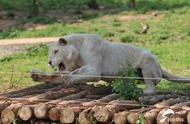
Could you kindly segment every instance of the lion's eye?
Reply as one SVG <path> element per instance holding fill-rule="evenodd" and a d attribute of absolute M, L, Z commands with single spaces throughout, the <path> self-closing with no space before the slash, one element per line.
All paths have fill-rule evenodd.
<path fill-rule="evenodd" d="M 58 51 L 59 50 L 55 50 L 54 53 L 56 54 Z"/>

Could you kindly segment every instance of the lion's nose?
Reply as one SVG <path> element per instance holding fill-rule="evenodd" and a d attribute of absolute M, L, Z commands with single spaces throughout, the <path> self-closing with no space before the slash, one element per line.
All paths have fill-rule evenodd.
<path fill-rule="evenodd" d="M 48 64 L 51 65 L 52 65 L 52 61 L 49 61 Z"/>

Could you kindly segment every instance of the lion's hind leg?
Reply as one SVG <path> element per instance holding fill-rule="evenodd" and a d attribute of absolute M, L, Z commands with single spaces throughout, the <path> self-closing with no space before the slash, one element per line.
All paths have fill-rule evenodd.
<path fill-rule="evenodd" d="M 136 68 L 141 68 L 143 79 L 144 77 L 144 80 L 146 87 L 144 91 L 145 94 L 155 94 L 156 92 L 156 85 L 160 82 L 162 75 L 160 67 L 154 56 L 149 52 L 144 52 L 138 62 L 138 64 Z"/>

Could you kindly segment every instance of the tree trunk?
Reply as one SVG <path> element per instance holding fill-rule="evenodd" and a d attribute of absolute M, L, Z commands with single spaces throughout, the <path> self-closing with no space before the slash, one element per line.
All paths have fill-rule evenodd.
<path fill-rule="evenodd" d="M 136 7 L 136 1 L 134 0 L 130 0 L 130 7 L 133 9 L 137 8 Z"/>
<path fill-rule="evenodd" d="M 31 18 L 39 15 L 39 9 L 38 0 L 32 0 L 31 12 L 29 14 L 28 18 Z"/>
<path fill-rule="evenodd" d="M 96 0 L 90 0 L 89 5 L 88 3 L 89 8 L 94 9 L 99 9 L 99 6 Z"/>

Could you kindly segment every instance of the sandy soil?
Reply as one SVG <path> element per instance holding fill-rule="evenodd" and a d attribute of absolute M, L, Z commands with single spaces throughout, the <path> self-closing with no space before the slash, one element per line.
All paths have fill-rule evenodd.
<path fill-rule="evenodd" d="M 56 41 L 59 38 L 57 37 L 50 37 L 46 38 L 35 38 L 19 39 L 8 39 L 0 40 L 0 58 L 3 57 L 17 53 L 21 53 L 26 51 L 26 47 L 27 45 L 31 45 L 43 43 L 48 43 Z"/>

